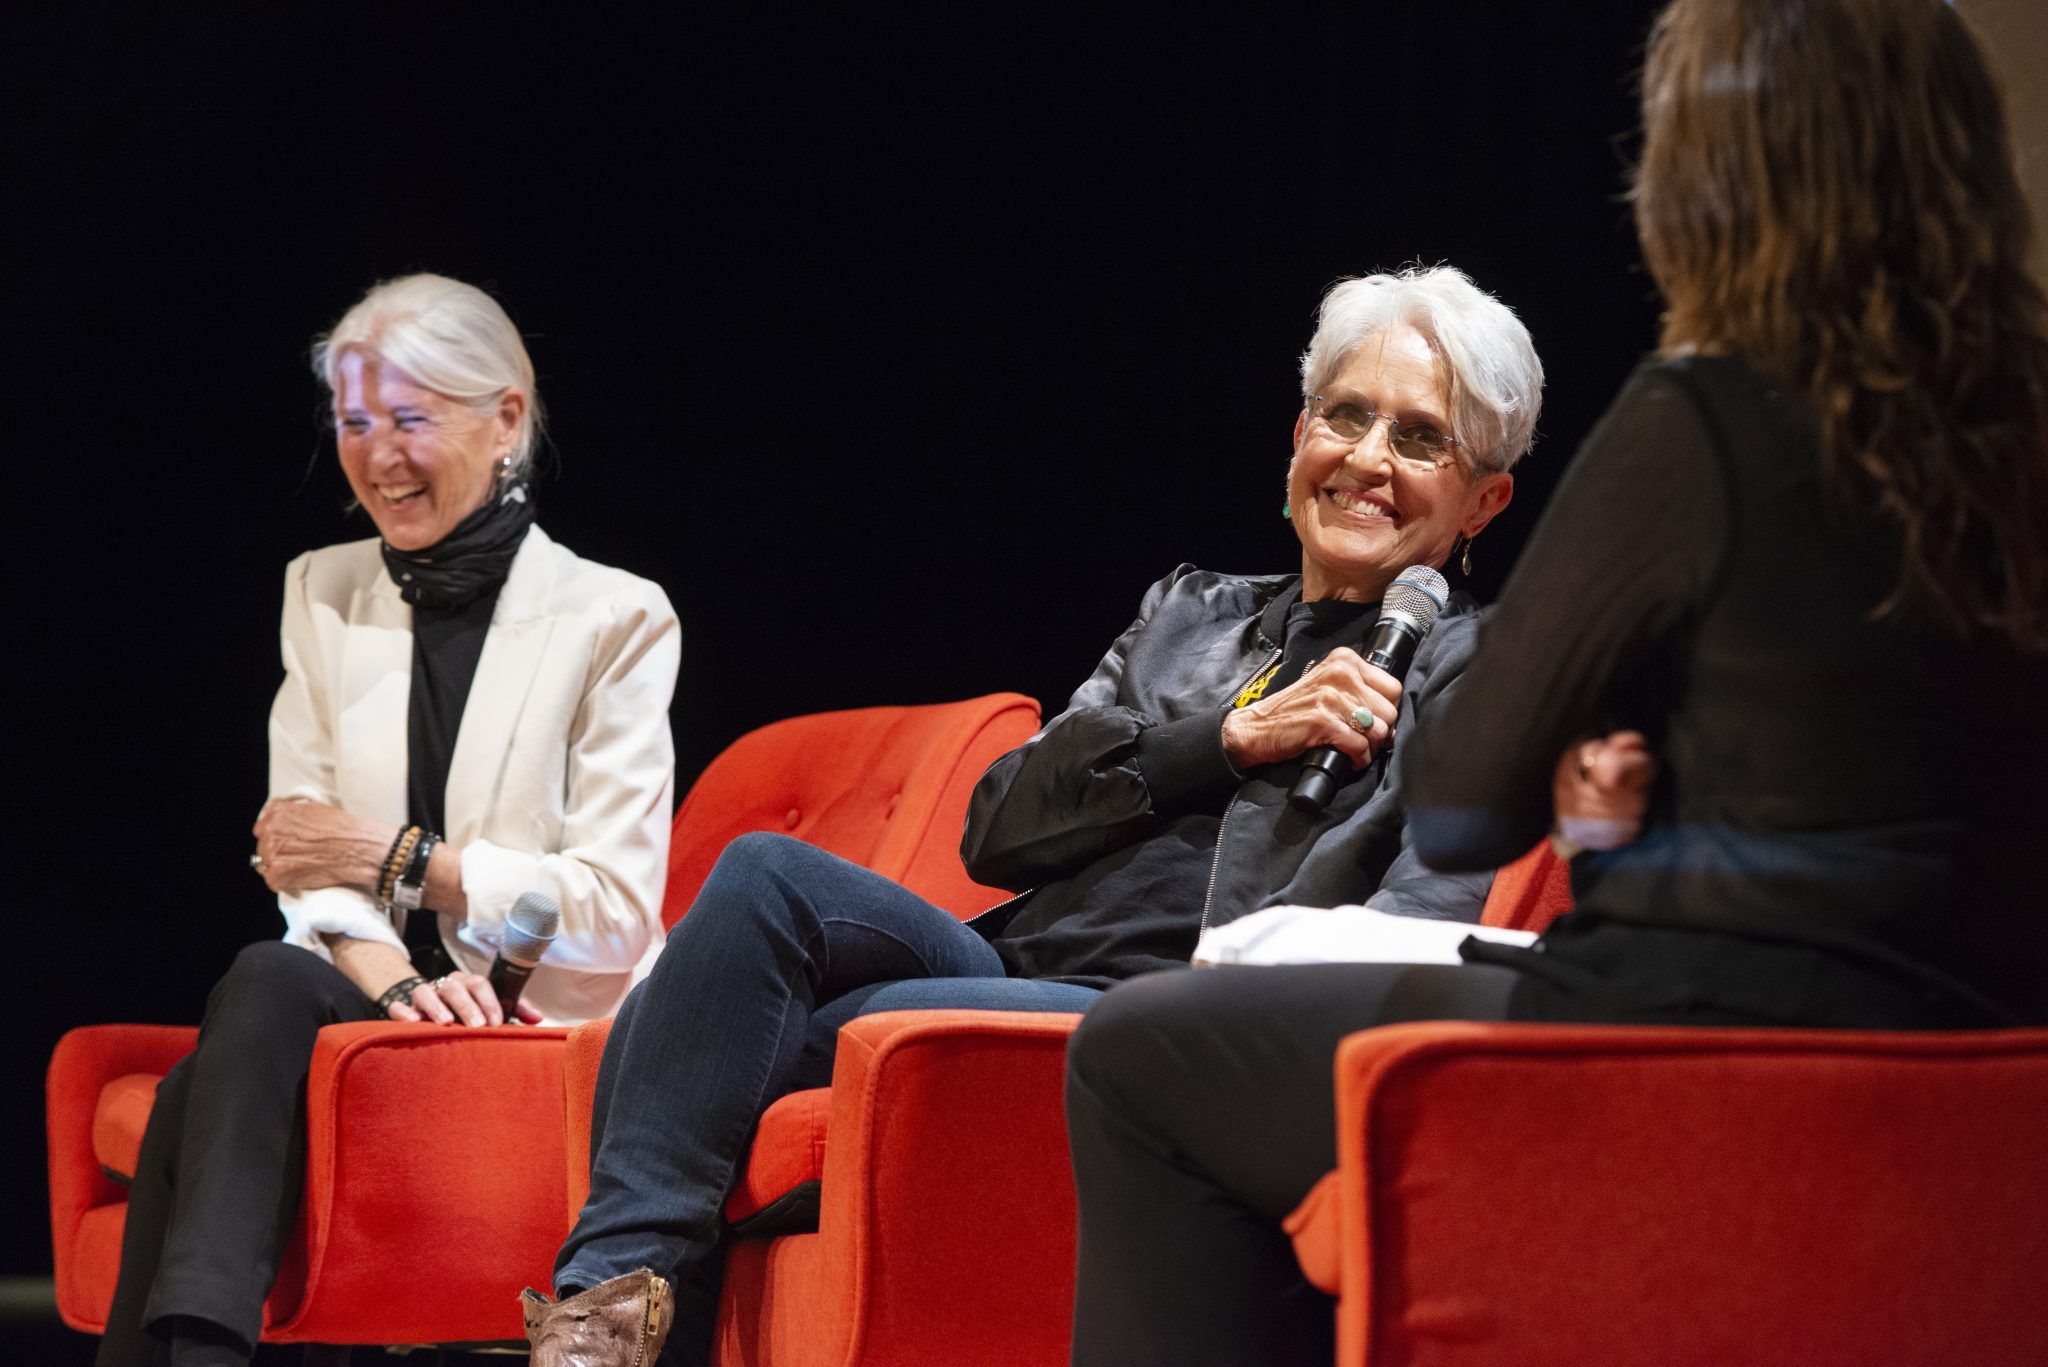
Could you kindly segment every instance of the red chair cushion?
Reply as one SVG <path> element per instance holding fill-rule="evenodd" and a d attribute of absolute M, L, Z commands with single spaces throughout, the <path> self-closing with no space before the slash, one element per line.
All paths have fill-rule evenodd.
<path fill-rule="evenodd" d="M 96 1105 L 92 1123 L 92 1146 L 94 1156 L 104 1170 L 124 1181 L 133 1180 L 141 1144 L 161 1076 L 149 1074 L 131 1074 L 116 1078 L 102 1089 Z"/>
<path fill-rule="evenodd" d="M 791 1093 L 776 1101 L 761 1117 L 738 1185 L 729 1197 L 725 1210 L 728 1223 L 740 1224 L 804 1184 L 822 1181 L 831 1098 L 829 1087 Z"/>

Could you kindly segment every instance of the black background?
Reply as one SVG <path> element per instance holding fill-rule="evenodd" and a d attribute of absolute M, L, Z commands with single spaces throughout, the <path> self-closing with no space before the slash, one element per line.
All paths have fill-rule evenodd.
<path fill-rule="evenodd" d="M 1179 561 L 1241 572 L 1293 569 L 1299 553 L 1279 515 L 1300 352 L 1331 280 L 1415 260 L 1455 262 L 1527 320 L 1550 374 L 1547 407 L 1513 506 L 1477 544 L 1474 589 L 1491 597 L 1568 456 L 1653 337 L 1655 308 L 1621 202 L 1646 4 L 1351 3 L 1196 13 L 1189 7 L 866 6 L 821 19 L 767 7 L 643 24 L 592 7 L 535 18 L 518 6 L 294 7 L 287 13 L 9 6 L 0 24 L 0 118 L 10 236 L 5 303 L 9 750 L 4 909 L 12 983 L 0 1274 L 48 1269 L 41 1075 L 58 1034 L 91 1021 L 196 1022 L 207 987 L 240 944 L 279 933 L 278 913 L 244 863 L 260 799 L 282 565 L 301 549 L 356 537 L 305 347 L 375 279 L 424 267 L 491 288 L 530 338 L 560 457 L 540 493 L 543 523 L 571 549 L 663 583 L 684 621 L 684 657 L 674 716 L 682 784 L 740 732 L 789 713 L 1018 689 L 1056 707 L 1128 621 L 1143 587 Z"/>

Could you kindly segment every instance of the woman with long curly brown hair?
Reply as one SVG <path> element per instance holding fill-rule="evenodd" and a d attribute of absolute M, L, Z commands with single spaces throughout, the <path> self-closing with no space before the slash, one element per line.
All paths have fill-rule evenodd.
<path fill-rule="evenodd" d="M 1997 92 L 1970 33 L 1940 0 L 1676 0 L 1655 25 L 1644 80 L 1644 146 L 1634 199 L 1643 251 L 1668 305 L 1659 353 L 1633 377 L 1575 460 L 1490 619 L 1459 689 L 1400 742 L 1417 850 L 1442 870 L 1493 868 L 1559 827 L 1589 847 L 1573 863 L 1577 907 L 1529 950 L 1466 941 L 1462 966 L 1332 965 L 1154 975 L 1113 989 L 1090 1011 L 1069 1053 L 1068 1109 L 1081 1205 L 1076 1364 L 1328 1362 L 1329 1304 L 1302 1281 L 1277 1222 L 1334 1163 L 1331 1055 L 1344 1034 L 1388 1021 L 1442 1018 L 1930 1029 L 2048 1023 L 2048 932 L 2033 855 L 2048 820 L 2048 308 L 2024 267 L 2030 231 Z"/>
<path fill-rule="evenodd" d="M 2025 264 L 2031 229 L 1998 96 L 1969 34 L 1950 6 L 1930 2 L 1779 5 L 1754 2 L 1674 5 L 1658 22 L 1645 79 L 1645 146 L 1634 196 L 1640 243 L 1666 302 L 1662 352 L 1733 356 L 1803 398 L 1819 422 L 1820 474 L 1834 490 L 1876 506 L 1899 531 L 1898 584 L 1887 610 L 1915 596 L 1969 634 L 1987 633 L 2037 653 L 2048 645 L 2048 308 Z"/>

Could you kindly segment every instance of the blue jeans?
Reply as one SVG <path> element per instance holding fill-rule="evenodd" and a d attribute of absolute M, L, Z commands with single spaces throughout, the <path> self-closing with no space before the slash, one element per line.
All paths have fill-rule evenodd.
<path fill-rule="evenodd" d="M 707 1352 L 714 1316 L 722 1209 L 758 1119 L 772 1102 L 792 1091 L 828 1083 L 838 1028 L 860 1014 L 908 1008 L 975 1008 L 1044 1011 L 1082 1011 L 1101 994 L 1084 986 L 1009 978 L 996 951 L 955 917 L 880 875 L 789 837 L 760 833 L 739 837 L 723 852 L 688 914 L 677 924 L 648 979 L 630 994 L 617 1016 L 600 1065 L 592 1118 L 591 1192 L 555 1265 L 555 1286 L 562 1295 L 647 1266 L 677 1284 L 678 1317 L 668 1361 L 697 1361 Z"/>

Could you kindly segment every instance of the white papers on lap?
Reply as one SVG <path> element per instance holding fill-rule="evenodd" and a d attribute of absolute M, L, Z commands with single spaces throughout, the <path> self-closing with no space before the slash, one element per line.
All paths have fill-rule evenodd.
<path fill-rule="evenodd" d="M 1533 933 L 1471 924 L 1391 915 L 1356 904 L 1332 908 L 1280 906 L 1253 913 L 1202 934 L 1193 958 L 1195 966 L 1308 964 L 1346 962 L 1453 964 L 1461 962 L 1457 947 L 1469 936 L 1524 947 L 1537 939 Z"/>

